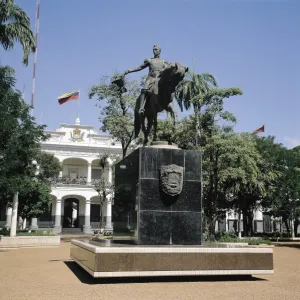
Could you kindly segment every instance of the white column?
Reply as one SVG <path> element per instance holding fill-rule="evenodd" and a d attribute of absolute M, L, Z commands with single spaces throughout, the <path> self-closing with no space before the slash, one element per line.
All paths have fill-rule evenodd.
<path fill-rule="evenodd" d="M 87 184 L 91 184 L 92 170 L 92 164 L 90 161 L 88 164 L 88 169 L 87 180 Z"/>
<path fill-rule="evenodd" d="M 27 223 L 27 219 L 25 218 L 21 221 L 23 222 L 22 227 L 23 230 L 27 229 L 26 228 Z"/>
<path fill-rule="evenodd" d="M 53 223 L 55 219 L 56 204 L 56 200 L 53 199 L 52 201 L 52 205 L 51 218 L 51 222 Z"/>
<path fill-rule="evenodd" d="M 102 233 L 104 232 L 105 220 L 104 221 L 105 211 L 105 204 L 104 202 L 101 206 L 100 204 L 100 210 L 101 214 L 100 225 L 99 227 Z"/>
<path fill-rule="evenodd" d="M 111 198 L 109 194 L 108 198 L 105 203 L 105 215 L 106 213 L 105 220 L 106 218 L 105 223 L 104 234 L 107 235 L 111 235 L 113 230 L 112 225 L 112 211 Z"/>
<path fill-rule="evenodd" d="M 105 222 L 104 235 L 112 235 L 113 231 L 112 224 L 112 204 L 111 202 L 112 194 L 108 195 L 106 200 L 105 203 Z M 112 165 L 113 161 L 112 160 L 108 160 L 108 182 L 111 183 L 112 183 Z"/>
<path fill-rule="evenodd" d="M 17 223 L 18 217 L 17 219 L 18 213 L 18 192 L 15 192 L 13 198 L 12 213 L 11 224 L 10 233 L 10 237 L 15 237 L 16 235 L 17 227 Z"/>
<path fill-rule="evenodd" d="M 60 162 L 60 165 L 62 169 L 59 173 L 59 178 L 62 178 L 63 174 L 63 162 Z"/>
<path fill-rule="evenodd" d="M 109 162 L 108 167 L 108 182 L 111 183 L 112 183 L 112 163 L 114 163 L 110 160 L 107 162 Z"/>
<path fill-rule="evenodd" d="M 226 229 L 225 229 L 227 233 L 229 230 L 228 221 L 229 215 L 228 217 L 229 214 L 227 210 L 226 213 L 225 220 L 225 224 L 226 228 L 225 226 Z"/>
<path fill-rule="evenodd" d="M 57 199 L 56 201 L 55 214 L 55 223 L 53 228 L 53 232 L 56 233 L 60 233 L 62 229 L 61 222 L 61 199 Z"/>
<path fill-rule="evenodd" d="M 85 222 L 83 228 L 83 232 L 87 234 L 91 234 L 92 233 L 90 223 L 90 217 L 91 207 L 91 203 L 90 199 L 86 199 L 85 204 L 85 219 L 84 217 Z"/>
<path fill-rule="evenodd" d="M 12 207 L 7 207 L 6 212 L 6 222 L 5 226 L 8 230 L 11 226 L 12 210 Z"/>
<path fill-rule="evenodd" d="M 22 230 L 23 222 L 23 220 L 21 216 L 18 216 L 17 229 L 18 230 Z"/>

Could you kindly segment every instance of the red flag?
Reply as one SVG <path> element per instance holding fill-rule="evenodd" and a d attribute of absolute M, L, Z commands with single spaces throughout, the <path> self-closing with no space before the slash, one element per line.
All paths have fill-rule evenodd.
<path fill-rule="evenodd" d="M 254 131 L 253 130 L 253 134 L 255 134 L 260 133 L 266 131 L 264 129 L 264 125 L 262 126 Z"/>

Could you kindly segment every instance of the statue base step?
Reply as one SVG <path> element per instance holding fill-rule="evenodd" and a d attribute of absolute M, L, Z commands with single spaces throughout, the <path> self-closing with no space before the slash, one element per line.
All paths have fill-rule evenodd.
<path fill-rule="evenodd" d="M 179 150 L 180 149 L 177 144 L 173 143 L 171 143 L 171 144 L 166 141 L 154 141 L 156 142 L 152 142 L 150 146 L 147 147 L 156 148 L 171 149 L 175 149 Z"/>
<path fill-rule="evenodd" d="M 85 241 L 73 240 L 70 255 L 72 259 L 92 276 L 96 278 L 121 277 L 168 276 L 191 276 L 224 275 L 246 275 L 273 274 L 273 246 L 233 246 L 227 247 L 220 244 L 197 246 L 145 246 L 135 245 L 128 241 L 109 240 L 95 241 L 86 239 Z"/>

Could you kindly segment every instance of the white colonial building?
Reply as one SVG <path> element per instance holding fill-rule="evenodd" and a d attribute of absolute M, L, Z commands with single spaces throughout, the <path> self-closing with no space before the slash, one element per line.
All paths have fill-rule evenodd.
<path fill-rule="evenodd" d="M 112 202 L 110 198 L 103 203 L 94 185 L 98 183 L 103 171 L 99 164 L 100 157 L 104 155 L 110 155 L 103 175 L 110 183 L 112 180 L 112 169 L 113 159 L 121 155 L 122 151 L 121 145 L 115 141 L 110 135 L 98 134 L 92 126 L 81 125 L 78 117 L 74 124 L 61 124 L 59 128 L 54 131 L 47 131 L 51 138 L 41 144 L 42 150 L 52 154 L 60 161 L 62 168 L 59 178 L 53 181 L 51 194 L 52 198 L 51 208 L 49 212 L 37 218 L 23 222 L 23 228 L 41 229 L 52 228 L 55 233 L 92 233 L 96 230 L 102 230 L 109 235 L 113 228 L 112 219 Z M 266 213 L 259 209 L 254 212 L 253 229 L 257 232 L 270 232 L 278 230 L 282 230 L 281 223 L 276 222 Z M 236 212 L 227 210 L 225 219 L 217 221 L 216 226 L 216 231 L 236 232 L 238 216 Z M 3 226 L 10 227 L 11 219 L 11 208 L 3 208 L 0 212 L 0 228 Z"/>
<path fill-rule="evenodd" d="M 101 203 L 99 195 L 95 188 L 95 184 L 99 181 L 102 171 L 99 163 L 101 155 L 109 154 L 112 158 L 108 158 L 108 163 L 104 170 L 104 176 L 110 183 L 112 180 L 112 168 L 113 158 L 121 155 L 122 151 L 121 145 L 110 136 L 102 134 L 98 134 L 92 126 L 81 125 L 79 117 L 74 124 L 61 124 L 59 128 L 54 131 L 47 131 L 51 138 L 41 144 L 42 150 L 52 154 L 60 161 L 62 168 L 59 178 L 53 181 L 51 194 L 52 198 L 51 211 L 42 216 L 37 219 L 32 219 L 30 225 L 32 229 L 43 228 L 52 228 L 55 233 L 65 232 L 72 233 L 78 232 L 91 233 L 103 226 L 103 230 L 107 232 L 112 231 L 112 204 L 109 198 L 105 203 Z M 11 217 L 11 208 L 6 209 L 6 226 L 9 227 L 9 221 Z"/>

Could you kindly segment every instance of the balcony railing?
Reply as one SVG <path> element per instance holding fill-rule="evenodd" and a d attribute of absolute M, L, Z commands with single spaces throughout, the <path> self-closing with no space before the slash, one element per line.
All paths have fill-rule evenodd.
<path fill-rule="evenodd" d="M 62 185 L 60 186 L 67 185 L 87 185 L 87 178 L 76 178 L 64 177 L 60 177 L 58 178 L 51 178 L 49 179 L 52 185 L 56 185 L 57 186 Z M 99 181 L 101 179 L 92 179 L 90 185 L 96 185 Z"/>

